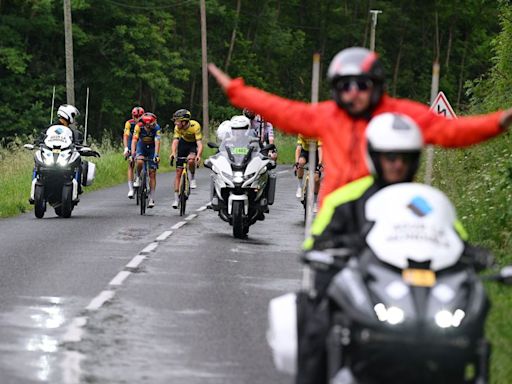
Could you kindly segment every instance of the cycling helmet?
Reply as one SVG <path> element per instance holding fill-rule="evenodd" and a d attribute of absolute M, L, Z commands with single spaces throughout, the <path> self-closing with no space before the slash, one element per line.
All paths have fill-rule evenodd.
<path fill-rule="evenodd" d="M 346 104 L 341 101 L 340 94 L 340 85 L 348 78 L 360 78 L 372 80 L 373 86 L 369 109 L 363 113 L 366 114 L 370 113 L 379 102 L 384 91 L 384 82 L 385 78 L 383 66 L 376 53 L 365 48 L 359 47 L 352 47 L 340 51 L 332 60 L 329 66 L 327 75 L 329 83 L 331 84 L 333 98 L 339 107 L 350 113 Z"/>
<path fill-rule="evenodd" d="M 244 108 L 243 111 L 243 115 L 249 119 L 251 120 L 255 118 L 256 115 L 255 112 L 252 111 L 246 108 Z"/>
<path fill-rule="evenodd" d="M 240 115 L 236 115 L 231 118 L 230 123 L 232 129 L 249 129 L 250 127 L 250 121 L 246 116 Z"/>
<path fill-rule="evenodd" d="M 58 107 L 57 117 L 65 119 L 69 124 L 73 124 L 75 122 L 75 118 L 80 115 L 79 111 L 78 110 L 75 106 L 68 104 L 64 104 Z"/>
<path fill-rule="evenodd" d="M 143 108 L 139 106 L 137 106 L 133 108 L 131 113 L 133 118 L 135 119 L 139 119 L 145 112 Z"/>
<path fill-rule="evenodd" d="M 420 129 L 412 119 L 404 115 L 393 113 L 383 113 L 373 118 L 368 125 L 366 130 L 367 148 L 367 154 L 366 159 L 369 170 L 375 177 L 377 182 L 385 183 L 382 177 L 382 170 L 379 155 L 383 153 L 395 153 L 408 154 L 409 169 L 404 182 L 408 182 L 412 181 L 419 165 L 420 156 L 423 145 L 423 138 Z"/>
<path fill-rule="evenodd" d="M 144 125 L 149 125 L 153 126 L 156 125 L 157 118 L 155 114 L 148 112 L 147 112 L 142 115 L 141 120 Z"/>
<path fill-rule="evenodd" d="M 178 109 L 173 115 L 173 121 L 179 121 L 190 120 L 191 118 L 191 112 L 185 109 Z"/>

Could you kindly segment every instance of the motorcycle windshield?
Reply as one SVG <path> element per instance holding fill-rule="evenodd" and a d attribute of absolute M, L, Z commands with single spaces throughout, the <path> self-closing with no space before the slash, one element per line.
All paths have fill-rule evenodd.
<path fill-rule="evenodd" d="M 221 154 L 229 159 L 231 163 L 240 166 L 247 164 L 247 162 L 259 152 L 258 138 L 256 138 L 244 135 L 234 135 L 236 136 L 231 136 L 222 141 L 219 149 Z"/>

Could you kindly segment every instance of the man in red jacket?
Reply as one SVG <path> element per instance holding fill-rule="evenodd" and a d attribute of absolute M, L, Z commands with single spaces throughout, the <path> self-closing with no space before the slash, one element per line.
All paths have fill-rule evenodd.
<path fill-rule="evenodd" d="M 323 144 L 323 161 L 325 174 L 320 193 L 320 201 L 325 196 L 339 187 L 369 174 L 365 161 L 366 144 L 364 139 L 366 126 L 373 116 L 387 112 L 395 112 L 409 115 L 420 127 L 426 144 L 435 144 L 447 147 L 462 147 L 477 143 L 497 135 L 505 130 L 512 122 L 512 109 L 485 115 L 463 117 L 453 120 L 438 115 L 431 111 L 428 106 L 411 100 L 392 98 L 384 92 L 384 73 L 382 65 L 375 53 L 364 48 L 354 47 L 340 51 L 331 62 L 328 71 L 328 79 L 331 84 L 333 99 L 315 104 L 290 100 L 245 85 L 242 78 L 232 79 L 213 64 L 209 64 L 209 70 L 227 94 L 232 104 L 240 108 L 247 108 L 261 115 L 284 132 L 292 134 L 302 134 L 308 137 L 320 139 Z"/>

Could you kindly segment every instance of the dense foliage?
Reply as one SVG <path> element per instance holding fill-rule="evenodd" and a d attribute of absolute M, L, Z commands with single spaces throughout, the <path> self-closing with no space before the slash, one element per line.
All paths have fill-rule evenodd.
<path fill-rule="evenodd" d="M 310 94 L 311 54 L 318 50 L 323 57 L 322 74 L 335 53 L 345 47 L 355 45 L 368 46 L 370 37 L 370 9 L 381 9 L 377 29 L 376 48 L 381 54 L 388 73 L 390 94 L 425 101 L 429 100 L 432 62 L 438 56 L 441 63 L 441 87 L 459 110 L 468 102 L 463 87 L 466 81 L 476 79 L 489 68 L 492 56 L 491 41 L 500 29 L 497 0 L 458 0 L 429 2 L 414 0 L 262 0 L 257 2 L 237 0 L 206 0 L 209 59 L 236 76 L 243 76 L 249 83 L 291 98 L 308 99 Z M 105 130 L 119 134 L 133 104 L 140 104 L 158 114 L 164 126 L 175 109 L 186 106 L 201 120 L 202 107 L 201 82 L 201 45 L 199 0 L 72 0 L 72 9 L 76 103 L 84 118 L 87 86 L 90 90 L 88 128 L 98 140 Z M 49 122 L 53 86 L 56 86 L 56 104 L 66 102 L 63 9 L 62 0 L 0 0 L 0 75 L 2 90 L 0 97 L 0 133 L 5 143 L 14 136 L 39 130 Z M 210 118 L 219 121 L 233 111 L 217 86 L 210 84 Z M 329 98 L 329 92 L 324 81 L 321 98 Z"/>

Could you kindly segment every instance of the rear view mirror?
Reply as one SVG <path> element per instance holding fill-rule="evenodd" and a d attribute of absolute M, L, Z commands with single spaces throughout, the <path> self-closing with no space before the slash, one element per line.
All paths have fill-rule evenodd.
<path fill-rule="evenodd" d="M 510 266 L 503 267 L 500 271 L 499 275 L 500 277 L 500 281 L 508 285 L 512 285 L 512 265 L 508 265 Z"/>
<path fill-rule="evenodd" d="M 218 150 L 219 146 L 219 145 L 215 143 L 212 142 L 208 142 L 207 145 L 210 148 L 217 148 Z"/>
<path fill-rule="evenodd" d="M 32 144 L 24 144 L 24 146 L 23 146 L 25 149 L 32 150 L 34 149 L 34 145 Z"/>

